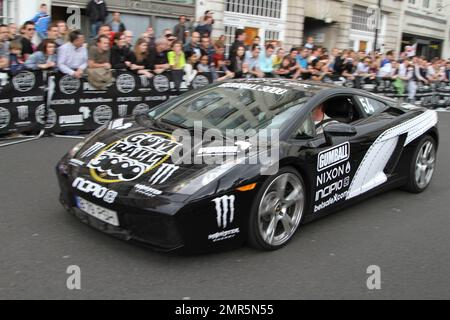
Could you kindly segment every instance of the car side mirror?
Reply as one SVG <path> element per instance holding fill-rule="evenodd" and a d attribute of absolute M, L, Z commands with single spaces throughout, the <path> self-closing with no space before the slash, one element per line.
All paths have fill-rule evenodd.
<path fill-rule="evenodd" d="M 349 124 L 343 123 L 332 123 L 324 128 L 324 134 L 328 145 L 329 144 L 333 144 L 333 138 L 338 137 L 350 137 L 356 135 L 357 133 L 355 126 Z"/>

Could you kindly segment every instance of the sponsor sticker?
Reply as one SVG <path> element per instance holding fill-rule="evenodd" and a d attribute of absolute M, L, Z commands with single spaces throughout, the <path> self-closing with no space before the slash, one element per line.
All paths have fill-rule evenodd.
<path fill-rule="evenodd" d="M 134 188 L 134 192 L 138 194 L 141 194 L 152 198 L 156 196 L 161 195 L 163 192 L 159 190 L 155 189 L 151 187 L 140 184 L 137 184 Z"/>
<path fill-rule="evenodd" d="M 81 81 L 78 79 L 69 75 L 66 75 L 61 78 L 59 83 L 60 91 L 65 94 L 70 95 L 74 94 L 74 93 L 78 92 L 81 86 Z"/>
<path fill-rule="evenodd" d="M 177 148 L 183 146 L 178 143 L 172 135 L 166 133 L 156 132 L 150 132 L 146 133 L 138 133 L 130 135 L 122 139 L 112 143 L 100 151 L 88 164 L 92 178 L 99 182 L 106 183 L 116 183 L 135 180 L 164 164 L 171 156 Z"/>
<path fill-rule="evenodd" d="M 155 75 L 157 76 L 153 77 L 153 85 L 156 91 L 160 92 L 160 93 L 168 91 L 170 88 L 170 82 L 167 76 L 163 75 Z"/>
<path fill-rule="evenodd" d="M 192 83 L 192 87 L 195 89 L 196 89 L 209 85 L 209 81 L 207 77 L 203 75 L 200 75 L 196 76 Z"/>
<path fill-rule="evenodd" d="M 225 195 L 225 196 L 212 200 L 215 204 L 216 214 L 216 218 L 217 224 L 219 229 L 223 230 L 218 232 L 208 235 L 208 239 L 214 242 L 230 239 L 234 237 L 241 232 L 239 228 L 234 228 L 229 230 L 225 230 L 232 224 L 234 220 L 235 214 L 235 198 L 234 194 L 229 196 Z"/>
<path fill-rule="evenodd" d="M 8 109 L 1 107 L 0 108 L 0 129 L 2 129 L 8 126 L 10 122 L 11 118 L 11 115 Z"/>
<path fill-rule="evenodd" d="M 112 204 L 115 200 L 118 195 L 118 193 L 91 181 L 85 179 L 80 177 L 78 177 L 73 181 L 72 186 L 78 190 L 90 195 L 96 198 L 101 199 L 108 204 Z"/>
<path fill-rule="evenodd" d="M 14 87 L 16 91 L 23 92 L 27 92 L 34 88 L 36 81 L 35 75 L 31 72 L 27 71 L 22 71 L 14 77 L 12 81 Z"/>
<path fill-rule="evenodd" d="M 116 85 L 118 90 L 118 91 L 124 94 L 127 94 L 131 92 L 135 89 L 136 85 L 136 83 L 135 79 L 132 75 L 126 74 L 122 74 L 117 77 Z"/>
<path fill-rule="evenodd" d="M 319 172 L 323 171 L 332 167 L 338 164 L 346 161 L 350 159 L 350 142 L 345 142 L 345 143 L 319 153 L 318 157 L 317 170 Z"/>
<path fill-rule="evenodd" d="M 135 116 L 145 114 L 149 112 L 150 108 L 147 104 L 143 103 L 138 105 L 133 109 L 132 115 Z"/>
<path fill-rule="evenodd" d="M 101 105 L 97 107 L 96 107 L 93 113 L 93 116 L 94 122 L 100 125 L 103 125 L 112 120 L 113 116 L 113 113 L 112 108 L 106 105 Z"/>

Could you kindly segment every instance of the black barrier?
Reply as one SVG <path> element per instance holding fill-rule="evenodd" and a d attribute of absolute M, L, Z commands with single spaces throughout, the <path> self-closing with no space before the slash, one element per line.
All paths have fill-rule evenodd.
<path fill-rule="evenodd" d="M 15 133 L 36 132 L 42 129 L 46 121 L 46 81 L 42 72 L 38 72 L 22 71 L 10 79 L 6 73 L 0 75 L 1 82 L 0 89 L 0 135 Z"/>
<path fill-rule="evenodd" d="M 167 100 L 193 88 L 198 88 L 212 83 L 212 74 L 199 74 L 192 82 L 191 86 L 187 86 L 183 79 L 184 72 L 168 72 L 149 78 L 126 71 L 116 70 L 114 74 L 115 81 L 105 90 L 97 90 L 92 87 L 85 78 L 79 79 L 66 75 L 58 74 L 53 79 L 51 98 L 48 109 L 48 123 L 47 128 L 49 132 L 56 133 L 71 131 L 91 131 L 114 119 L 145 113 Z"/>
<path fill-rule="evenodd" d="M 0 73 L 0 135 L 6 135 L 11 133 L 36 132 L 45 127 L 47 133 L 59 133 L 71 131 L 92 131 L 111 120 L 146 112 L 171 98 L 190 90 L 195 89 L 208 85 L 222 75 L 209 73 L 199 73 L 189 85 L 184 81 L 184 71 L 174 71 L 156 75 L 150 79 L 125 70 L 115 70 L 114 75 L 115 81 L 105 90 L 97 90 L 91 87 L 86 78 L 78 79 L 67 75 L 59 74 L 49 76 L 42 72 L 23 71 L 10 79 Z M 418 84 L 415 104 L 429 108 L 450 107 L 450 83 L 442 82 L 429 85 Z M 398 94 L 392 80 L 385 79 L 374 81 L 370 83 L 348 81 L 344 78 L 338 78 L 327 81 L 339 85 L 349 87 L 359 87 L 367 91 L 406 101 L 408 97 L 407 90 L 402 94 Z"/>

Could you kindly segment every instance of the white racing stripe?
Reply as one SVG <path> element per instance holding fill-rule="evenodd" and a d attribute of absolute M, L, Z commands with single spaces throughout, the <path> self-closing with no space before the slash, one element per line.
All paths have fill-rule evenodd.
<path fill-rule="evenodd" d="M 406 146 L 436 125 L 438 121 L 438 117 L 435 111 L 429 110 L 418 116 L 382 133 L 369 149 L 359 167 L 352 182 L 346 200 L 350 199 L 360 195 L 386 182 L 387 178 L 384 170 L 396 147 L 400 135 L 407 133 L 407 137 L 404 146 Z"/>

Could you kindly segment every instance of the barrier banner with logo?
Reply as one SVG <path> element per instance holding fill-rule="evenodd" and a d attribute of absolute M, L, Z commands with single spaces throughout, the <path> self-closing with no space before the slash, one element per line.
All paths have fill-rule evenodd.
<path fill-rule="evenodd" d="M 54 77 L 54 84 L 51 96 L 51 100 L 48 109 L 48 119 L 47 130 L 57 133 L 71 131 L 91 131 L 114 119 L 145 113 L 172 97 L 178 96 L 192 88 L 199 88 L 213 82 L 211 73 L 197 75 L 190 87 L 185 84 L 182 73 L 168 72 L 149 78 L 126 71 L 116 70 L 114 74 L 115 81 L 105 90 L 97 90 L 91 87 L 86 78 L 79 79 L 66 75 L 59 74 Z"/>
<path fill-rule="evenodd" d="M 4 73 L 2 78 L 0 88 L 0 135 L 15 133 L 37 132 L 42 128 L 46 121 L 45 81 L 43 72 L 22 71 L 10 79 Z"/>

